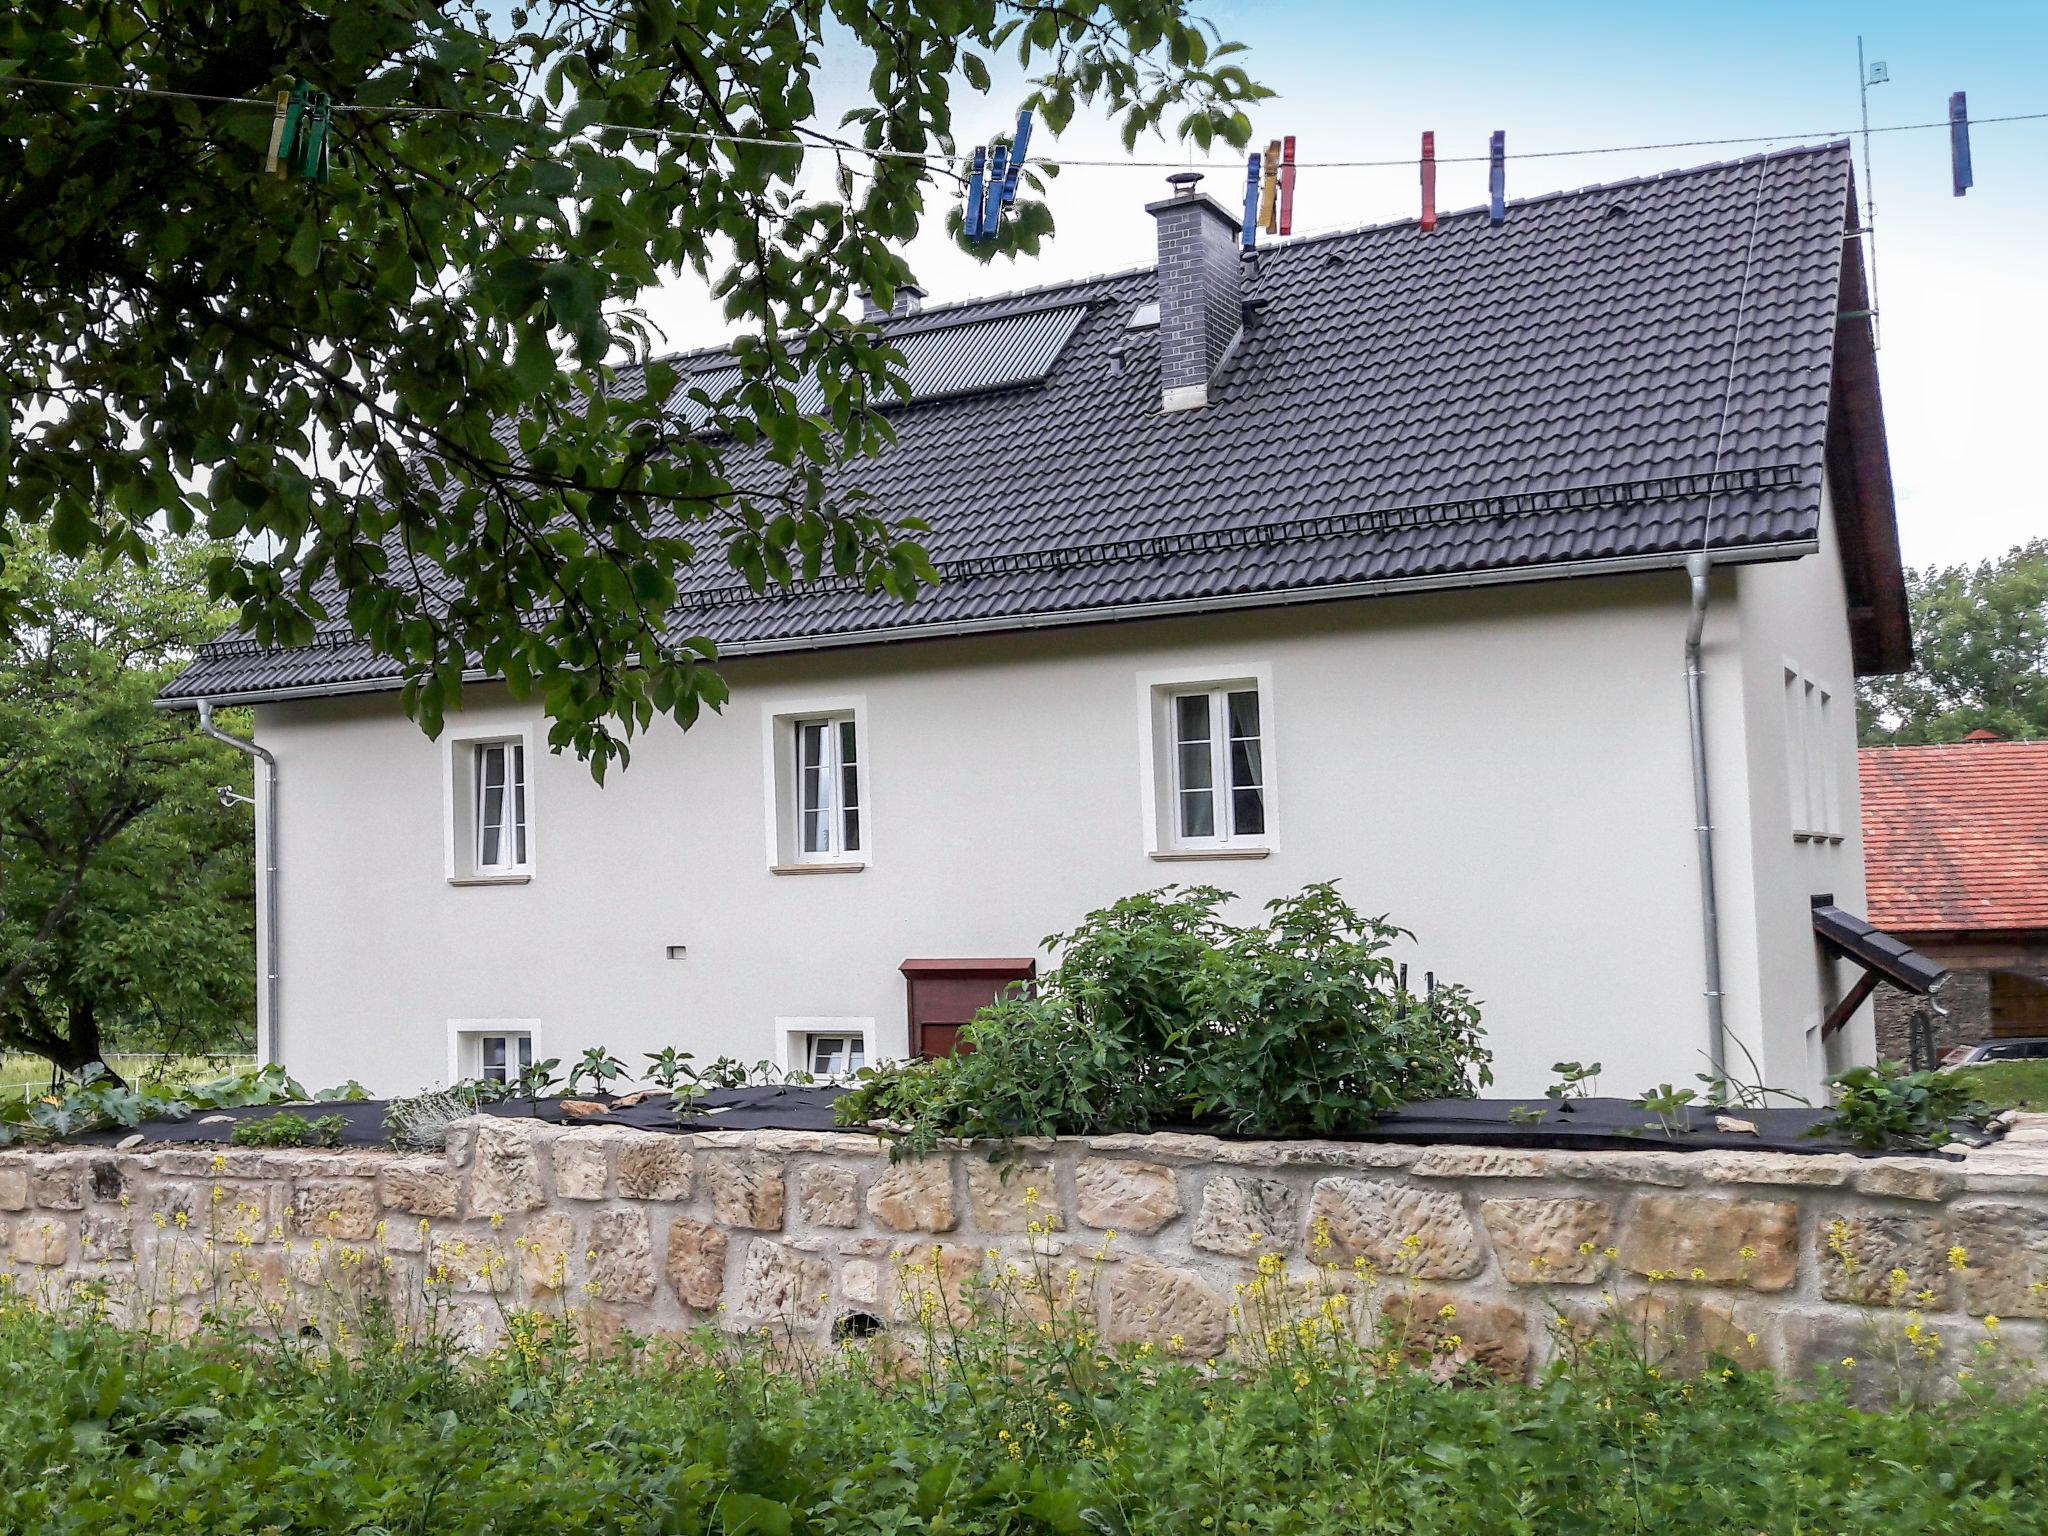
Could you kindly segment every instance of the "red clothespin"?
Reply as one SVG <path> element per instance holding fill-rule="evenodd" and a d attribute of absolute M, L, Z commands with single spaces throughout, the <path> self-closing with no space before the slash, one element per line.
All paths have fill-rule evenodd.
<path fill-rule="evenodd" d="M 1423 131 L 1421 138 L 1420 180 L 1421 184 L 1421 214 L 1420 227 L 1423 232 L 1431 232 L 1437 227 L 1435 135 L 1432 131 Z"/>
<path fill-rule="evenodd" d="M 1277 233 L 1284 236 L 1291 234 L 1292 219 L 1296 172 L 1296 138 L 1290 134 L 1284 138 L 1279 193 L 1278 224 Z"/>

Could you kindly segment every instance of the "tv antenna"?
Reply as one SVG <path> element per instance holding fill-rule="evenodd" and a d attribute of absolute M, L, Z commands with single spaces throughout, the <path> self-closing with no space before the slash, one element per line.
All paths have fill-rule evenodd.
<path fill-rule="evenodd" d="M 1860 234 L 1863 240 L 1867 303 L 1871 325 L 1873 351 L 1880 347 L 1875 230 L 1876 209 L 1871 164 L 1871 137 L 1867 96 L 1871 87 L 1889 83 L 1888 65 L 1882 61 L 1865 62 L 1864 40 L 1860 34 L 1857 39 L 1858 68 L 1863 148 L 1864 196 Z"/>

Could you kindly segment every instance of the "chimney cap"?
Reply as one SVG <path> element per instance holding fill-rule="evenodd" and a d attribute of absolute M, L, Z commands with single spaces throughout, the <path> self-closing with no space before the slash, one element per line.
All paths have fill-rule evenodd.
<path fill-rule="evenodd" d="M 1196 189 L 1204 174 L 1190 169 L 1170 174 L 1167 180 L 1174 189 L 1177 196 L 1190 197 L 1196 195 Z"/>

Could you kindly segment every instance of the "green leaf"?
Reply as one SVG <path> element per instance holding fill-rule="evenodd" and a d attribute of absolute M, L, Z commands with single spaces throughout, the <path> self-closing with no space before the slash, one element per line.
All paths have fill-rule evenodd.
<path fill-rule="evenodd" d="M 322 239 L 320 219 L 316 208 L 309 208 L 300 221 L 286 251 L 286 263 L 294 271 L 303 276 L 309 276 L 319 267 Z"/>
<path fill-rule="evenodd" d="M 744 1491 L 730 1490 L 719 1497 L 718 1509 L 725 1536 L 789 1536 L 793 1523 L 793 1510 L 786 1504 Z"/>

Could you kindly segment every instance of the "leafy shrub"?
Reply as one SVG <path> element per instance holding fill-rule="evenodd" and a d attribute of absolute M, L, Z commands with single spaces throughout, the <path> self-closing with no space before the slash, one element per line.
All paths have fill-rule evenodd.
<path fill-rule="evenodd" d="M 1953 1139 L 1953 1127 L 1958 1121 L 1982 1123 L 1989 1111 L 1977 1101 L 1971 1084 L 1955 1075 L 1931 1071 L 1911 1071 L 1900 1062 L 1881 1062 L 1874 1066 L 1859 1067 L 1830 1078 L 1833 1100 L 1831 1114 L 1812 1134 L 1839 1134 L 1867 1149 L 1909 1149 L 1938 1147 Z"/>
<path fill-rule="evenodd" d="M 349 1124 L 342 1115 L 322 1116 L 310 1121 L 303 1116 L 288 1111 L 271 1116 L 241 1120 L 235 1126 L 229 1138 L 236 1145 L 256 1147 L 342 1146 Z"/>
<path fill-rule="evenodd" d="M 183 1119 L 198 1110 L 305 1101 L 306 1091 L 279 1066 L 248 1067 L 187 1085 L 170 1095 L 116 1082 L 99 1063 L 92 1063 L 53 1093 L 26 1101 L 0 1100 L 0 1147 L 25 1137 L 61 1137 L 98 1129 L 130 1128 L 152 1119 Z"/>
<path fill-rule="evenodd" d="M 1012 994 L 982 1011 L 961 1033 L 967 1052 L 940 1060 L 865 1071 L 836 1107 L 842 1124 L 884 1123 L 911 1149 L 925 1149 L 948 1134 L 996 1138 L 1146 1129 L 1196 1123 L 1245 1134 L 1292 1135 L 1365 1130 L 1380 1111 L 1420 1098 L 1469 1096 L 1491 1078 L 1474 1004 L 1462 988 L 1444 986 L 1423 997 L 1409 990 L 1387 950 L 1405 931 L 1352 910 L 1328 883 L 1268 903 L 1265 924 L 1235 927 L 1216 915 L 1230 894 L 1212 887 L 1174 888 L 1133 896 L 1091 914 L 1072 932 L 1045 940 L 1061 957 L 1033 995 Z"/>

